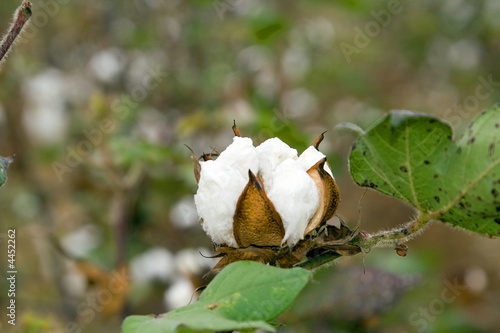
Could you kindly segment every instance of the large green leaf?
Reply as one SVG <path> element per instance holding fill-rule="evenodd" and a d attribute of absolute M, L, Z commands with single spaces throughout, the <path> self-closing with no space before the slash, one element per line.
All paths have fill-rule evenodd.
<path fill-rule="evenodd" d="M 405 111 L 393 111 L 384 117 L 356 141 L 350 153 L 350 171 L 353 178 L 359 185 L 371 187 L 382 193 L 398 198 L 412 205 L 431 218 L 438 220 L 485 235 L 499 236 L 500 230 L 500 106 L 495 106 L 480 114 L 470 125 L 464 135 L 458 141 L 452 141 L 452 129 L 448 124 L 433 116 Z"/>
<path fill-rule="evenodd" d="M 274 331 L 273 327 L 268 322 L 276 317 L 288 308 L 300 291 L 312 276 L 310 272 L 301 268 L 283 269 L 247 261 L 240 261 L 231 264 L 221 271 L 200 296 L 199 300 L 195 303 L 159 316 L 130 316 L 123 323 L 123 333 L 189 332 L 191 330 L 202 331 L 262 329 L 268 331 Z"/>
<path fill-rule="evenodd" d="M 7 176 L 7 167 L 12 160 L 12 156 L 11 158 L 5 158 L 1 156 L 0 157 L 0 186 L 1 186 L 5 183 Z"/>

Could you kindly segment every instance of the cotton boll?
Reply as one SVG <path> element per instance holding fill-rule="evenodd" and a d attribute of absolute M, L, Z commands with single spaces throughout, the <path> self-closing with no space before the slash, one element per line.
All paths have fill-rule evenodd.
<path fill-rule="evenodd" d="M 319 194 L 316 184 L 299 163 L 293 159 L 287 159 L 276 168 L 272 176 L 272 187 L 268 190 L 267 195 L 274 205 L 277 211 L 280 215 L 285 229 L 285 235 L 282 242 L 283 245 L 288 239 L 288 245 L 293 246 L 302 238 L 308 223 L 318 208 L 319 202 Z"/>
<path fill-rule="evenodd" d="M 201 171 L 197 194 L 195 196 L 195 202 L 199 217 L 203 219 L 202 224 L 203 228 L 216 244 L 226 244 L 233 247 L 237 247 L 233 232 L 233 216 L 235 212 L 237 202 L 248 180 L 243 177 L 237 169 L 223 163 L 218 160 L 214 161 L 210 160 L 201 163 Z"/>
<path fill-rule="evenodd" d="M 180 251 L 176 253 L 175 260 L 175 265 L 177 268 L 177 270 L 185 276 L 191 276 L 200 275 L 209 270 L 216 264 L 217 260 L 213 258 L 209 258 L 203 257 L 202 253 L 210 253 L 210 251 L 205 248 L 187 248 Z"/>
<path fill-rule="evenodd" d="M 188 278 L 180 278 L 164 293 L 164 299 L 166 304 L 167 310 L 173 310 L 178 308 L 189 304 L 193 297 L 195 290 L 191 282 Z"/>
<path fill-rule="evenodd" d="M 174 275 L 174 257 L 167 249 L 159 247 L 155 247 L 133 258 L 130 265 L 131 275 L 135 282 L 146 282 L 156 280 L 166 282 Z"/>
<path fill-rule="evenodd" d="M 234 137 L 233 143 L 226 148 L 220 155 L 217 159 L 217 162 L 226 164 L 232 167 L 237 169 L 243 177 L 248 178 L 248 172 L 249 168 L 254 174 L 257 174 L 259 167 L 259 163 L 257 153 L 252 141 L 250 138 Z"/>
<path fill-rule="evenodd" d="M 307 171 L 319 161 L 325 157 L 325 155 L 312 146 L 310 146 L 299 156 L 298 160 L 299 164 L 303 167 L 305 171 Z M 327 163 L 325 163 L 324 170 L 329 173 L 332 178 L 335 179 L 330 168 Z"/>
<path fill-rule="evenodd" d="M 271 138 L 259 145 L 256 149 L 258 155 L 260 171 L 259 172 L 264 180 L 264 186 L 268 187 L 272 187 L 272 176 L 278 165 L 279 165 L 284 161 L 288 159 L 297 160 L 297 151 L 291 148 L 285 143 L 278 138 Z"/>

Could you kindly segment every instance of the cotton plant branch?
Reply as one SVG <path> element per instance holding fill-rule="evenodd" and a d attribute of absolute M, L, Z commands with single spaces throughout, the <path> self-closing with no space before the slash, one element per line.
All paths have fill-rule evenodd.
<path fill-rule="evenodd" d="M 31 4 L 29 1 L 24 0 L 20 6 L 19 6 L 14 15 L 14 19 L 8 31 L 2 39 L 0 47 L 0 65 L 6 56 L 14 43 L 16 39 L 20 34 L 23 28 L 26 24 L 32 15 Z"/>
<path fill-rule="evenodd" d="M 303 262 L 296 265 L 303 268 L 314 271 L 324 267 L 328 267 L 341 257 L 359 254 L 363 255 L 371 250 L 372 248 L 394 246 L 398 249 L 402 244 L 406 250 L 405 243 L 421 234 L 433 219 L 429 215 L 423 214 L 416 217 L 412 220 L 402 225 L 392 229 L 380 231 L 373 233 L 369 233 L 365 231 L 354 231 L 352 236 L 345 242 L 337 244 L 331 246 L 332 251 L 327 251 L 316 255 Z"/>

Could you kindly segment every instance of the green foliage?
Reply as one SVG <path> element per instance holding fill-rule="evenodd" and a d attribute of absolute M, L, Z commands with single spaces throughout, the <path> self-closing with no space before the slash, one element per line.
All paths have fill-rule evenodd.
<path fill-rule="evenodd" d="M 359 185 L 373 188 L 380 192 L 400 199 L 414 206 L 426 216 L 484 235 L 495 236 L 500 235 L 500 150 L 498 146 L 500 142 L 500 106 L 494 106 L 481 114 L 472 122 L 464 135 L 457 141 L 452 141 L 452 129 L 447 123 L 432 116 L 406 111 L 393 111 L 378 122 L 354 143 L 350 156 L 350 169 L 352 177 Z"/>
<path fill-rule="evenodd" d="M 240 261 L 228 266 L 218 274 L 202 293 L 198 301 L 192 304 L 159 316 L 131 316 L 126 319 L 123 325 L 123 333 L 184 332 L 206 330 L 212 331 L 223 330 L 245 330 L 258 328 L 268 331 L 274 331 L 273 327 L 268 323 L 287 309 L 311 277 L 312 273 L 300 268 L 284 269 L 268 266 L 254 262 Z"/>
<path fill-rule="evenodd" d="M 2 186 L 5 182 L 7 178 L 7 168 L 9 164 L 12 160 L 12 158 L 5 158 L 1 156 L 0 157 L 0 186 Z"/>

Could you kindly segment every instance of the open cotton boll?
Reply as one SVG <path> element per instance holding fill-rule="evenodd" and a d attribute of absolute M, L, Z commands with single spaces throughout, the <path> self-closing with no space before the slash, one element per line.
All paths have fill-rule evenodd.
<path fill-rule="evenodd" d="M 270 138 L 255 148 L 258 155 L 259 162 L 260 174 L 263 177 L 265 186 L 272 186 L 272 176 L 276 168 L 284 161 L 288 159 L 297 160 L 297 150 L 289 147 L 289 146 L 278 138 Z"/>
<path fill-rule="evenodd" d="M 200 180 L 198 186 L 198 190 L 195 196 L 195 203 L 199 217 L 203 219 L 202 227 L 216 244 L 226 244 L 233 247 L 237 247 L 233 232 L 233 218 L 236 208 L 237 202 L 248 180 L 243 177 L 237 169 L 216 160 L 210 161 L 200 162 L 201 167 Z"/>
<path fill-rule="evenodd" d="M 285 229 L 285 235 L 282 241 L 282 245 L 287 241 L 290 246 L 294 246 L 300 239 L 303 239 L 304 232 L 310 220 L 318 208 L 320 200 L 318 190 L 316 184 L 299 163 L 293 159 L 287 159 L 277 167 L 272 175 L 272 185 L 266 193 L 280 215 Z"/>
<path fill-rule="evenodd" d="M 237 169 L 243 177 L 248 178 L 248 170 L 250 169 L 254 174 L 258 174 L 259 164 L 258 157 L 256 149 L 253 145 L 253 141 L 249 138 L 239 137 L 233 137 L 233 143 L 228 146 L 220 155 L 217 159 L 218 162 L 226 164 L 232 167 Z"/>
<path fill-rule="evenodd" d="M 325 155 L 312 146 L 310 146 L 301 154 L 297 160 L 297 161 L 303 168 L 306 171 L 310 169 L 313 166 L 319 161 L 325 157 Z M 332 173 L 326 162 L 324 168 L 326 172 L 328 172 L 332 178 L 334 178 Z"/>

